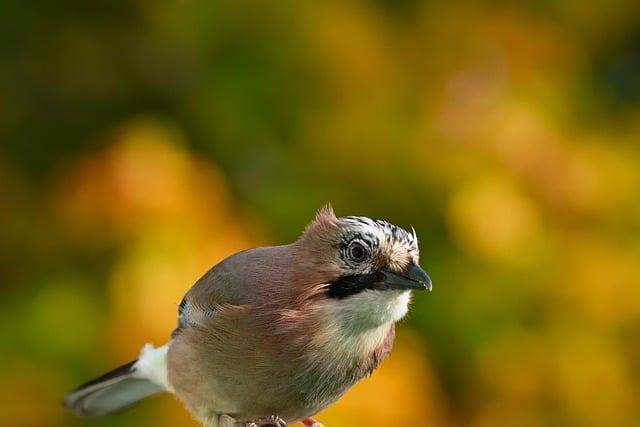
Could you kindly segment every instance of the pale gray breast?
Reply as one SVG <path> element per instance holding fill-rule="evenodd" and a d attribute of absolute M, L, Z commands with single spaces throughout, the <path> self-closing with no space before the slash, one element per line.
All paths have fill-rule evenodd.
<path fill-rule="evenodd" d="M 338 399 L 357 382 L 370 375 L 389 354 L 392 347 L 395 335 L 395 328 L 392 322 L 377 329 L 347 337 L 331 337 L 319 347 L 307 353 L 305 357 L 305 362 L 295 381 L 309 414 L 314 414 L 325 408 Z"/>

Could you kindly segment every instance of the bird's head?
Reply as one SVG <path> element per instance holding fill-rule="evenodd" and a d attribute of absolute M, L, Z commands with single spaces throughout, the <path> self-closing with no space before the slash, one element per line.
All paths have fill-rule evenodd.
<path fill-rule="evenodd" d="M 356 216 L 336 217 L 329 205 L 320 210 L 313 222 L 307 227 L 301 241 L 313 249 L 316 265 L 324 266 L 325 275 L 323 291 L 329 305 L 342 312 L 346 312 L 354 320 L 370 321 L 375 324 L 398 320 L 406 314 L 411 290 L 431 290 L 431 281 L 429 277 L 419 265 L 419 250 L 417 237 L 415 231 L 409 232 L 385 221 Z"/>

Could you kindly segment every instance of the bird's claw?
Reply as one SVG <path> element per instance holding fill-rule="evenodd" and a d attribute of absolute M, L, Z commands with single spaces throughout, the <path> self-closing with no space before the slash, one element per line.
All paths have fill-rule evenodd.
<path fill-rule="evenodd" d="M 281 418 L 277 416 L 273 415 L 265 418 L 258 419 L 252 422 L 247 424 L 247 427 L 287 427 L 287 423 Z"/>
<path fill-rule="evenodd" d="M 302 420 L 302 422 L 305 427 L 324 427 L 323 424 L 322 424 L 313 418 L 312 417 L 308 417 Z"/>

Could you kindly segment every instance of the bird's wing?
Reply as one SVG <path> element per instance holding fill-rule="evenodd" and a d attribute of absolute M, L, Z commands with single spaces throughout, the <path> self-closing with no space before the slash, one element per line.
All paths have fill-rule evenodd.
<path fill-rule="evenodd" d="M 171 335 L 175 337 L 187 328 L 206 325 L 216 314 L 219 309 L 226 305 L 241 305 L 247 302 L 244 299 L 246 282 L 242 277 L 243 265 L 250 256 L 250 250 L 235 255 L 217 264 L 198 280 L 186 294 L 178 306 L 178 325 Z"/>
<path fill-rule="evenodd" d="M 206 318 L 212 318 L 216 310 L 214 306 L 207 308 L 198 307 L 188 300 L 186 295 L 179 304 L 178 313 L 178 322 L 177 326 L 172 333 L 172 338 L 174 338 L 184 331 L 186 328 L 203 325 Z"/>

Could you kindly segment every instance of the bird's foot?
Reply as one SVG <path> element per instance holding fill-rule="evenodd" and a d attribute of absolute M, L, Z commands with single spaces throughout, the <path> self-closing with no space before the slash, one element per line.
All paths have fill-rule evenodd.
<path fill-rule="evenodd" d="M 302 422 L 305 427 L 324 427 L 323 424 L 322 424 L 311 417 L 309 417 L 302 420 Z"/>
<path fill-rule="evenodd" d="M 247 424 L 247 427 L 287 427 L 287 423 L 282 419 L 277 416 L 273 415 L 266 418 L 261 418 Z"/>

